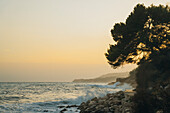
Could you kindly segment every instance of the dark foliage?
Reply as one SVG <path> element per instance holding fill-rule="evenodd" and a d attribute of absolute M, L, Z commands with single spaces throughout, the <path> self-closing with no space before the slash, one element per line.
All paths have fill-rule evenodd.
<path fill-rule="evenodd" d="M 136 80 L 137 84 L 136 93 L 133 99 L 134 104 L 135 104 L 133 109 L 135 113 L 154 113 L 158 111 L 163 111 L 163 113 L 170 113 L 170 9 L 167 5 L 166 7 L 161 5 L 157 6 L 150 5 L 150 7 L 146 7 L 142 4 L 138 4 L 134 9 L 134 11 L 130 14 L 125 23 L 119 23 L 115 24 L 111 32 L 115 44 L 111 45 L 106 54 L 105 54 L 109 64 L 114 68 L 120 67 L 118 66 L 129 63 L 135 63 L 139 65 L 137 69 L 133 72 L 136 74 Z"/>
<path fill-rule="evenodd" d="M 116 68 L 121 65 L 128 63 L 135 63 L 139 64 L 141 63 L 150 61 L 155 54 L 165 48 L 169 47 L 170 45 L 169 40 L 170 42 L 170 32 L 166 32 L 169 31 L 170 21 L 170 9 L 161 5 L 159 6 L 151 6 L 146 8 L 143 4 L 138 4 L 134 9 L 134 11 L 130 14 L 125 23 L 119 23 L 115 24 L 113 29 L 111 31 L 112 37 L 116 44 L 112 45 L 110 45 L 110 47 L 105 55 L 108 60 L 108 63 L 114 67 L 112 68 Z"/>
<path fill-rule="evenodd" d="M 137 93 L 135 95 L 133 100 L 135 103 L 134 109 L 136 113 L 154 113 L 159 110 L 161 110 L 165 113 L 170 113 L 170 50 L 164 49 L 161 53 L 154 57 L 152 61 L 151 62 L 147 62 L 139 66 L 136 70 L 136 81 L 138 85 L 136 89 Z"/>

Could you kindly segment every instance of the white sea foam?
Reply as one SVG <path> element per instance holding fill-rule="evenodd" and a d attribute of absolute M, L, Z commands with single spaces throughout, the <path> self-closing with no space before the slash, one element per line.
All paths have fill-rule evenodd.
<path fill-rule="evenodd" d="M 121 85 L 123 86 L 118 86 L 120 82 L 118 82 L 113 85 L 97 84 L 93 84 L 73 83 L 0 83 L 0 89 L 1 87 L 0 94 L 0 112 L 44 112 L 42 111 L 56 112 L 56 113 L 62 110 L 64 108 L 59 108 L 59 106 L 76 105 L 78 105 L 91 99 L 95 97 L 102 97 L 106 95 L 108 93 L 113 93 L 118 91 L 133 88 L 127 84 Z M 79 112 L 76 107 L 72 107 L 74 108 L 68 108 L 69 113 L 74 112 Z"/>

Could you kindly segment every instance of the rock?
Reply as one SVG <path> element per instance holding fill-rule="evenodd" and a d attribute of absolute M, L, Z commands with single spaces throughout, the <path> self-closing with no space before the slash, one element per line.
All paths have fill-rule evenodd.
<path fill-rule="evenodd" d="M 64 108 L 66 106 L 58 106 L 58 108 Z"/>
<path fill-rule="evenodd" d="M 122 113 L 118 110 L 120 109 L 115 109 L 114 113 Z"/>
<path fill-rule="evenodd" d="M 48 112 L 48 110 L 44 110 L 43 112 Z"/>
<path fill-rule="evenodd" d="M 94 111 L 92 109 L 88 108 L 84 111 L 88 113 L 89 112 Z"/>
<path fill-rule="evenodd" d="M 76 105 L 70 105 L 66 106 L 66 108 L 77 107 L 79 106 Z"/>
<path fill-rule="evenodd" d="M 88 104 L 90 103 L 90 100 L 89 100 L 85 103 Z"/>
<path fill-rule="evenodd" d="M 88 104 L 90 106 L 95 104 L 97 102 L 93 101 L 89 101 L 91 102 Z"/>
<path fill-rule="evenodd" d="M 121 105 L 121 100 L 114 100 L 113 103 L 115 105 Z"/>
<path fill-rule="evenodd" d="M 102 105 L 98 105 L 97 107 L 96 105 L 96 109 L 102 109 L 106 106 Z"/>
<path fill-rule="evenodd" d="M 98 101 L 99 104 L 103 104 L 104 102 L 105 101 L 101 99 L 99 100 Z"/>
<path fill-rule="evenodd" d="M 131 97 L 127 95 L 122 91 L 119 92 L 110 94 L 108 94 L 104 97 L 100 98 L 102 97 L 98 98 L 96 97 L 85 103 L 83 102 L 78 108 L 80 109 L 80 113 L 110 113 L 108 112 L 113 113 L 132 113 L 132 109 L 130 108 L 134 105 L 133 104 L 131 101 Z"/>
<path fill-rule="evenodd" d="M 109 108 L 107 107 L 105 107 L 104 110 L 105 112 L 109 112 Z"/>
<path fill-rule="evenodd" d="M 107 84 L 109 85 L 113 85 L 117 82 L 111 82 L 109 83 Z"/>
<path fill-rule="evenodd" d="M 113 95 L 109 93 L 110 94 L 105 95 L 108 97 L 111 97 Z"/>
<path fill-rule="evenodd" d="M 84 102 L 82 102 L 80 106 L 83 106 L 87 103 Z"/>
<path fill-rule="evenodd" d="M 97 97 L 96 97 L 92 99 L 90 100 L 92 101 L 97 101 Z"/>
<path fill-rule="evenodd" d="M 65 113 L 63 112 L 68 110 L 67 109 L 64 109 L 59 112 L 61 113 Z"/>

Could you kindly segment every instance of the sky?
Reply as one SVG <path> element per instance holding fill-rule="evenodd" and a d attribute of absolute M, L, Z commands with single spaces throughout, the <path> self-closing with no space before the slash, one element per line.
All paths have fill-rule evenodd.
<path fill-rule="evenodd" d="M 3 82 L 69 82 L 77 78 L 92 78 L 109 73 L 126 72 L 134 69 L 137 65 L 130 65 L 121 67 L 115 70 L 108 64 L 104 54 L 107 50 L 110 44 L 114 43 L 111 36 L 110 31 L 115 23 L 124 22 L 137 3 L 143 3 L 147 6 L 152 4 L 156 5 L 161 4 L 165 5 L 170 3 L 170 0 L 14 0 L 0 0 L 0 81 Z"/>

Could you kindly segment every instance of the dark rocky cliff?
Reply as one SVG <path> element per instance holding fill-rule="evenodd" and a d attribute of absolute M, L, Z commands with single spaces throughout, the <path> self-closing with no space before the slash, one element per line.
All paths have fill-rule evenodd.
<path fill-rule="evenodd" d="M 131 71 L 128 77 L 124 78 L 118 78 L 117 77 L 116 82 L 121 82 L 121 84 L 126 83 L 127 83 L 134 87 L 135 89 L 137 85 L 136 80 L 136 70 L 132 70 L 134 71 Z"/>

